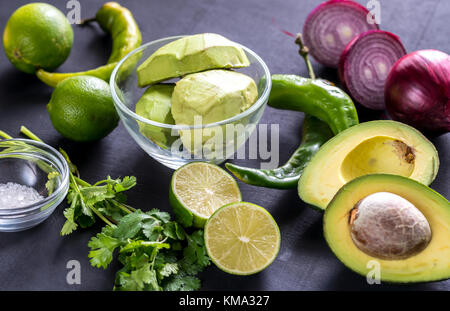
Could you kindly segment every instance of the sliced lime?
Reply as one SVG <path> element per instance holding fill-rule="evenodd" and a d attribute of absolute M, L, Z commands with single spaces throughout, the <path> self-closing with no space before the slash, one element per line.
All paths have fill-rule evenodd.
<path fill-rule="evenodd" d="M 261 271 L 270 265 L 276 257 L 278 253 L 280 245 L 280 234 L 278 226 L 271 215 L 263 208 L 254 204 L 243 202 L 239 202 L 226 205 L 219 209 L 210 217 L 205 226 L 204 233 L 205 243 L 208 254 L 213 262 L 222 270 L 230 274 L 243 275 L 253 274 Z"/>
<path fill-rule="evenodd" d="M 205 224 L 206 220 L 220 207 L 227 204 L 241 201 L 241 193 L 236 181 L 233 177 L 220 167 L 216 165 L 204 162 L 193 162 L 183 166 L 173 173 L 169 194 L 170 202 L 173 208 L 178 221 L 186 227 L 193 226 L 202 228 Z"/>

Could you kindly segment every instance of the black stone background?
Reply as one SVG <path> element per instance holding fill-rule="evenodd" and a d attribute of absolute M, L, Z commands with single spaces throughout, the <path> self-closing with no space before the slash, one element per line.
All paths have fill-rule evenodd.
<path fill-rule="evenodd" d="M 124 0 L 120 2 L 132 11 L 141 29 L 144 43 L 167 36 L 208 32 L 219 33 L 252 49 L 264 59 L 272 73 L 288 73 L 306 76 L 307 71 L 291 38 L 281 33 L 272 21 L 273 17 L 283 28 L 293 32 L 299 32 L 308 13 L 322 1 L 316 0 L 190 0 L 167 0 L 163 1 Z M 285 191 L 254 187 L 240 183 L 244 200 L 256 203 L 268 209 L 280 226 L 282 238 L 280 253 L 274 263 L 266 270 L 256 275 L 244 277 L 229 275 L 211 265 L 201 276 L 205 290 L 450 290 L 450 281 L 412 285 L 367 285 L 365 278 L 352 272 L 339 262 L 329 249 L 322 235 L 322 214 L 309 208 L 298 198 L 296 189 Z M 129 204 L 141 209 L 159 208 L 171 212 L 168 200 L 168 189 L 172 171 L 153 160 L 132 140 L 122 125 L 100 142 L 88 144 L 74 143 L 62 138 L 52 127 L 46 109 L 52 90 L 33 76 L 19 72 L 9 62 L 4 53 L 0 51 L 0 128 L 17 136 L 20 125 L 25 124 L 48 143 L 65 148 L 87 181 L 97 181 L 109 175 L 114 176 L 136 175 L 138 186 L 129 192 Z M 25 232 L 0 234 L 0 290 L 108 290 L 112 288 L 115 271 L 119 268 L 117 262 L 105 271 L 91 267 L 88 261 L 88 239 L 101 229 L 99 224 L 88 230 L 81 230 L 67 237 L 60 237 L 59 233 L 64 221 L 62 204 L 43 224 Z M 447 23 L 450 16 L 450 2 L 446 0 L 381 0 L 381 27 L 400 36 L 408 51 L 429 48 L 450 52 L 450 29 Z M 64 71 L 76 71 L 93 68 L 104 63 L 110 52 L 110 38 L 95 24 L 89 27 L 74 26 L 75 40 L 71 55 L 59 70 Z M 286 161 L 300 142 L 303 114 L 273 109 L 268 106 L 260 123 L 280 123 L 280 161 Z M 438 175 L 432 187 L 446 197 L 450 198 L 450 134 L 430 138 L 438 149 L 442 164 Z M 73 258 L 81 262 L 81 285 L 67 285 L 66 280 L 66 263 Z M 10 15 L 15 9 L 29 1 L 2 1 L 0 3 L 0 29 L 3 29 Z M 93 16 L 103 2 L 99 0 L 80 0 L 83 19 Z M 325 68 L 314 62 L 317 75 L 337 82 L 336 70 Z M 361 121 L 382 118 L 382 114 L 364 109 L 358 105 Z M 44 0 L 67 12 L 65 0 Z M 240 160 L 234 162 L 256 166 L 258 160 Z M 369 1 L 359 0 L 364 5 Z"/>

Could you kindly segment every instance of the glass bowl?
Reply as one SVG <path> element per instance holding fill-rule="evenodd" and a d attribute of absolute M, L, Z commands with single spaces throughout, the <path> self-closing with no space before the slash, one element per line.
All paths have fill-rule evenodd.
<path fill-rule="evenodd" d="M 205 161 L 218 164 L 233 156 L 239 147 L 244 144 L 257 125 L 265 109 L 271 88 L 271 77 L 267 66 L 257 54 L 243 45 L 251 66 L 235 70 L 250 76 L 258 84 L 258 99 L 249 109 L 231 118 L 218 122 L 208 124 L 182 125 L 173 125 L 156 122 L 145 118 L 135 113 L 135 105 L 146 89 L 138 87 L 136 68 L 152 54 L 162 46 L 184 36 L 174 36 L 153 41 L 143 45 L 130 53 L 119 62 L 111 75 L 110 84 L 113 99 L 119 115 L 127 131 L 140 147 L 156 160 L 168 167 L 175 169 L 187 163 L 194 161 Z M 177 81 L 173 78 L 170 82 Z"/>
<path fill-rule="evenodd" d="M 0 197 L 0 232 L 10 232 L 26 230 L 37 225 L 49 217 L 55 209 L 63 200 L 67 195 L 69 184 L 69 169 L 67 163 L 61 154 L 53 148 L 43 143 L 25 139 L 8 139 L 6 140 L 0 140 L 0 184 L 14 183 L 33 188 L 43 199 L 31 204 L 22 207 L 12 208 L 3 208 L 1 205 L 5 206 Z M 53 184 L 52 191 L 49 192 L 46 185 L 49 180 L 50 172 L 55 177 L 50 180 Z"/>

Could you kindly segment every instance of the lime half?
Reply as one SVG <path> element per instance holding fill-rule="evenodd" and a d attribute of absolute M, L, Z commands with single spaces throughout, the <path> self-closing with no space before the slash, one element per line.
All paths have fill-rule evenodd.
<path fill-rule="evenodd" d="M 222 270 L 230 274 L 243 275 L 253 274 L 261 271 L 271 264 L 276 257 L 278 253 L 280 245 L 280 234 L 278 226 L 271 215 L 263 208 L 254 204 L 243 202 L 239 202 L 226 205 L 219 209 L 210 217 L 205 226 L 204 233 L 205 243 L 208 254 L 213 262 Z"/>
<path fill-rule="evenodd" d="M 216 165 L 204 162 L 192 162 L 181 167 L 173 173 L 169 194 L 170 202 L 178 221 L 185 227 L 193 226 L 201 228 L 205 225 L 206 221 L 216 210 L 224 205 L 242 200 L 240 190 L 235 179 L 223 169 Z"/>

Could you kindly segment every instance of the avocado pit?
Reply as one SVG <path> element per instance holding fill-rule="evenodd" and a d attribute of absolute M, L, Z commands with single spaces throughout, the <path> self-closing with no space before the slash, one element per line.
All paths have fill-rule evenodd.
<path fill-rule="evenodd" d="M 358 202 L 349 214 L 349 222 L 352 241 L 360 250 L 371 256 L 376 257 L 381 259 L 394 260 L 406 259 L 421 252 L 429 243 L 431 239 L 431 231 L 430 226 L 426 218 L 419 209 L 407 200 L 395 194 L 387 192 L 380 192 L 369 195 Z"/>

